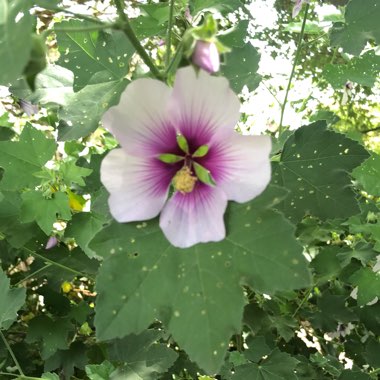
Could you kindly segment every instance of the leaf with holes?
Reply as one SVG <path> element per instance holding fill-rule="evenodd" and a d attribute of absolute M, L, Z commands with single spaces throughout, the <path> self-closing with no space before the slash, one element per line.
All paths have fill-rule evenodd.
<path fill-rule="evenodd" d="M 10 289 L 10 281 L 4 272 L 0 268 L 0 329 L 8 329 L 17 318 L 17 311 L 21 308 L 25 301 L 26 289 L 22 288 L 14 289 Z"/>
<path fill-rule="evenodd" d="M 100 270 L 97 280 L 98 297 L 95 321 L 97 335 L 100 340 L 107 340 L 143 331 L 156 318 L 162 320 L 180 347 L 186 351 L 191 359 L 208 372 L 215 372 L 220 368 L 232 334 L 240 331 L 245 300 L 241 283 L 258 291 L 269 293 L 308 286 L 310 279 L 306 261 L 302 254 L 302 250 L 293 236 L 294 228 L 280 214 L 267 209 L 286 195 L 280 188 L 269 188 L 262 196 L 247 204 L 231 204 L 227 216 L 228 237 L 220 243 L 200 244 L 185 250 L 175 248 L 166 240 L 155 221 L 125 224 L 113 223 L 97 235 L 90 245 L 97 255 L 107 257 Z M 229 305 L 224 304 L 228 294 Z M 119 275 L 123 267 L 123 276 Z"/>
<path fill-rule="evenodd" d="M 129 60 L 131 59 L 134 49 L 122 31 L 112 31 L 108 32 L 102 31 L 87 31 L 74 32 L 69 30 L 79 29 L 93 26 L 93 23 L 80 20 L 68 20 L 55 25 L 60 29 L 56 32 L 57 38 L 58 49 L 61 55 L 58 61 L 59 65 L 72 71 L 75 77 L 74 84 L 74 91 L 78 91 L 82 89 L 89 83 L 92 76 L 99 71 L 105 71 L 109 81 L 121 80 L 128 72 L 129 68 Z"/>
<path fill-rule="evenodd" d="M 229 79 L 232 89 L 236 92 L 240 92 L 245 84 L 251 92 L 260 84 L 261 76 L 256 73 L 259 67 L 260 55 L 256 49 L 248 42 L 244 47 L 238 48 L 234 48 L 232 52 L 227 55 L 226 62 L 221 68 L 222 73 Z"/>
<path fill-rule="evenodd" d="M 41 171 L 41 167 L 49 160 L 51 159 L 56 149 L 56 144 L 54 140 L 46 138 L 44 133 L 35 129 L 28 123 L 24 128 L 20 136 L 19 141 L 0 141 L 0 167 L 3 167 L 5 171 L 3 178 L 0 183 L 0 187 L 5 190 L 13 190 L 20 189 L 24 187 L 33 187 L 40 184 L 40 179 L 33 174 Z"/>
<path fill-rule="evenodd" d="M 362 146 L 341 134 L 326 129 L 324 122 L 318 122 L 298 129 L 286 142 L 279 163 L 274 165 L 274 183 L 285 187 L 291 192 L 290 196 L 284 200 L 279 207 L 291 220 L 298 221 L 305 215 L 312 215 L 323 219 L 346 218 L 360 211 L 355 198 L 355 194 L 351 188 L 350 172 L 368 158 L 368 154 Z"/>
<path fill-rule="evenodd" d="M 22 194 L 21 196 L 23 201 L 20 214 L 22 222 L 27 223 L 34 221 L 36 221 L 42 230 L 48 235 L 50 234 L 53 228 L 53 224 L 57 221 L 57 218 L 65 220 L 71 220 L 71 213 L 69 205 L 69 200 L 67 194 L 60 192 L 54 193 L 51 198 L 45 198 L 41 192 L 37 191 L 30 191 Z"/>
<path fill-rule="evenodd" d="M 349 81 L 357 83 L 361 85 L 371 87 L 374 85 L 380 70 L 380 56 L 376 55 L 373 51 L 369 51 L 361 56 L 353 59 L 344 65 L 335 65 L 329 64 L 324 68 L 323 73 L 324 78 L 332 85 L 334 89 L 340 89 Z"/>
<path fill-rule="evenodd" d="M 379 21 L 380 17 L 380 8 L 378 0 L 366 0 L 364 5 L 362 0 L 351 0 L 346 7 L 345 18 L 345 24 L 336 23 L 332 29 L 330 39 L 333 46 L 341 46 L 345 52 L 355 55 L 359 55 L 369 40 L 375 40 L 378 44 L 380 41 L 380 25 Z"/>
<path fill-rule="evenodd" d="M 355 169 L 352 173 L 353 176 L 359 183 L 368 194 L 375 196 L 380 196 L 380 180 L 379 182 L 380 174 L 380 156 L 373 154 L 373 155 L 360 166 Z"/>

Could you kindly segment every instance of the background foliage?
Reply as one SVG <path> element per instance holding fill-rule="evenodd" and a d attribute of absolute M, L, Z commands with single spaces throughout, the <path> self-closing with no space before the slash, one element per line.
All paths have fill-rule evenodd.
<path fill-rule="evenodd" d="M 293 1 L 204 0 L 132 1 L 0 0 L 0 331 L 0 379 L 153 379 L 236 379 L 325 379 L 354 380 L 377 379 L 380 372 L 380 263 L 380 239 L 379 74 L 380 6 L 379 0 L 349 0 L 311 1 L 292 19 Z M 107 194 L 99 180 L 99 166 L 104 155 L 118 144 L 99 124 L 102 114 L 119 100 L 120 94 L 131 81 L 142 76 L 157 77 L 172 84 L 177 67 L 188 65 L 189 47 L 185 37 L 210 14 L 219 22 L 218 38 L 230 51 L 223 52 L 221 72 L 241 98 L 243 115 L 238 127 L 244 133 L 267 133 L 273 137 L 273 179 L 264 194 L 246 204 L 230 204 L 225 218 L 228 235 L 223 242 L 197 245 L 184 251 L 173 247 L 164 239 L 156 220 L 141 223 L 117 224 L 108 213 Z"/>

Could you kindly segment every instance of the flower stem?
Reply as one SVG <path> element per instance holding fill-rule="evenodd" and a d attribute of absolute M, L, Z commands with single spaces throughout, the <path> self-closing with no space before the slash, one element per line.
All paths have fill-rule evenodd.
<path fill-rule="evenodd" d="M 38 252 L 33 251 L 26 247 L 22 247 L 23 251 L 24 250 L 33 256 L 38 258 L 42 260 L 47 263 L 51 264 L 65 270 L 70 272 L 78 276 L 85 277 L 89 278 L 90 280 L 94 280 L 86 274 L 69 267 L 62 264 L 54 261 L 44 256 L 37 253 Z"/>
<path fill-rule="evenodd" d="M 78 32 L 97 31 L 107 29 L 111 29 L 115 28 L 118 24 L 114 23 L 103 23 L 105 24 L 100 24 L 91 26 L 75 27 L 64 27 L 54 26 L 54 29 L 49 30 L 51 31 L 66 32 Z M 56 24 L 59 25 L 59 24 L 60 23 Z"/>
<path fill-rule="evenodd" d="M 308 13 L 309 8 L 309 4 L 306 4 L 305 12 L 302 25 L 301 30 L 298 41 L 296 53 L 288 83 L 283 103 L 282 102 L 281 113 L 279 128 L 279 135 L 281 135 L 283 131 L 283 120 L 286 106 L 291 85 L 295 71 L 300 55 L 302 44 L 305 29 Z"/>
<path fill-rule="evenodd" d="M 31 278 L 35 277 L 37 274 L 42 272 L 52 266 L 52 265 L 53 264 L 49 263 L 47 264 L 41 268 L 30 274 L 15 284 L 14 287 L 16 287 L 23 283 Z"/>
<path fill-rule="evenodd" d="M 171 51 L 171 42 L 172 32 L 173 22 L 174 6 L 175 0 L 170 0 L 169 13 L 168 28 L 167 32 L 166 51 L 166 67 L 168 68 L 170 63 Z"/>
<path fill-rule="evenodd" d="M 4 344 L 12 358 L 18 371 L 19 371 L 20 375 L 24 377 L 25 376 L 21 367 L 12 349 L 2 331 L 0 329 L 0 336 L 4 343 Z"/>
<path fill-rule="evenodd" d="M 141 44 L 133 30 L 125 13 L 124 12 L 124 3 L 123 5 L 124 0 L 113 0 L 116 7 L 120 22 L 118 28 L 123 31 L 138 53 L 144 62 L 149 68 L 154 76 L 159 79 L 163 78 L 161 74 L 153 62 L 151 58 L 147 53 L 144 48 Z"/>

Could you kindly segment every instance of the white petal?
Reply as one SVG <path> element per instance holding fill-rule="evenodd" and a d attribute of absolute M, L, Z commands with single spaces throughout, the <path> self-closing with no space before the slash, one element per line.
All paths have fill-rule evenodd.
<path fill-rule="evenodd" d="M 102 182 L 110 194 L 109 201 L 110 212 L 115 219 L 119 222 L 125 222 L 145 220 L 153 218 L 159 214 L 167 198 L 171 175 L 164 170 L 160 170 L 160 162 L 155 163 L 153 160 L 133 157 L 125 153 L 123 149 L 113 149 L 102 161 L 100 172 Z"/>
<path fill-rule="evenodd" d="M 216 187 L 211 187 L 204 185 L 198 185 L 192 192 L 187 194 L 175 193 L 173 197 L 168 201 L 160 215 L 160 226 L 165 235 L 172 245 L 182 248 L 186 248 L 201 242 L 220 241 L 225 237 L 225 229 L 223 217 L 227 204 L 227 199 L 224 193 Z"/>
<path fill-rule="evenodd" d="M 172 136 L 171 139 L 175 144 L 175 131 L 168 121 L 168 115 L 167 110 L 169 98 L 172 90 L 163 83 L 157 80 L 144 78 L 136 80 L 129 84 L 121 96 L 120 101 L 118 105 L 110 108 L 103 116 L 102 122 L 107 129 L 112 133 L 127 152 L 131 154 L 145 156 L 150 155 L 154 155 L 167 152 L 161 148 L 168 148 L 165 144 L 168 136 Z"/>
<path fill-rule="evenodd" d="M 198 73 L 191 67 L 187 67 L 178 70 L 176 76 L 171 102 L 170 112 L 175 117 L 176 121 L 175 125 L 180 128 L 182 133 L 187 137 L 192 135 L 197 134 L 197 129 L 205 129 L 215 133 L 217 129 L 221 134 L 223 130 L 229 132 L 233 131 L 235 126 L 239 119 L 240 101 L 236 94 L 230 89 L 229 82 L 224 77 L 214 77 L 202 70 Z"/>
<path fill-rule="evenodd" d="M 243 136 L 235 133 L 231 140 L 231 146 L 223 161 L 225 173 L 225 177 L 223 181 L 217 184 L 227 193 L 228 199 L 243 203 L 248 201 L 259 195 L 265 189 L 269 183 L 271 178 L 271 165 L 269 157 L 271 149 L 271 140 L 269 136 Z"/>

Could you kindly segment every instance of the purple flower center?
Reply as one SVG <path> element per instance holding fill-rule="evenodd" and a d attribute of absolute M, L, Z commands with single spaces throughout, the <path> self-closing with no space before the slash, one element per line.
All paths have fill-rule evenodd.
<path fill-rule="evenodd" d="M 180 150 L 180 154 L 173 154 L 169 153 L 160 155 L 159 160 L 167 164 L 172 165 L 182 163 L 182 167 L 177 171 L 172 180 L 172 184 L 175 190 L 184 194 L 192 192 L 198 180 L 210 186 L 214 186 L 215 182 L 212 177 L 210 171 L 200 164 L 197 160 L 206 156 L 209 150 L 208 145 L 202 145 L 191 152 L 189 145 L 186 139 L 183 135 L 177 135 L 177 143 Z"/>

